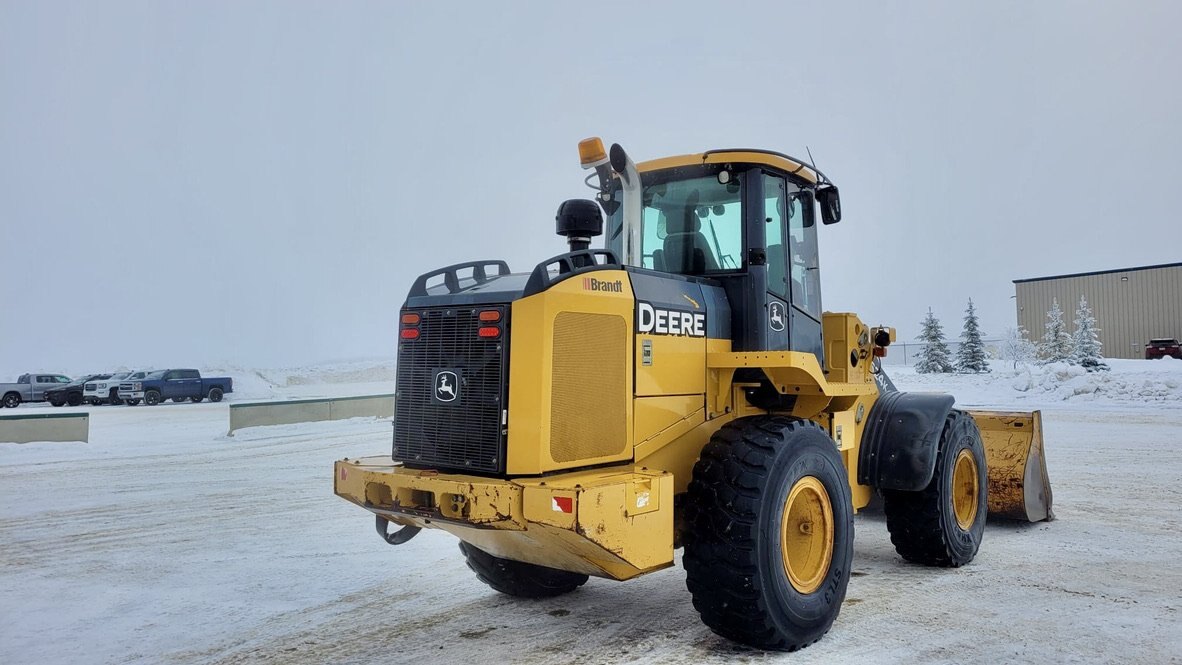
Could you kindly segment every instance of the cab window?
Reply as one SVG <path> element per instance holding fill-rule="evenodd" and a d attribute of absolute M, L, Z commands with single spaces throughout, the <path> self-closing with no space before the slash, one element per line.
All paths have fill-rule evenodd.
<path fill-rule="evenodd" d="M 788 261 L 786 243 L 787 193 L 788 185 L 784 178 L 765 174 L 763 188 L 765 201 L 764 210 L 768 290 L 786 300 L 789 299 Z"/>
<path fill-rule="evenodd" d="M 789 235 L 788 240 L 791 296 L 792 304 L 820 322 L 822 312 L 819 279 L 820 274 L 817 244 L 817 232 L 815 223 L 811 196 L 804 192 L 788 192 L 786 210 Z"/>
<path fill-rule="evenodd" d="M 720 183 L 715 175 L 670 181 L 646 186 L 643 192 L 642 243 L 643 266 L 661 271 L 691 275 L 703 275 L 729 272 L 742 269 L 743 226 L 742 219 L 741 190 L 737 182 Z"/>

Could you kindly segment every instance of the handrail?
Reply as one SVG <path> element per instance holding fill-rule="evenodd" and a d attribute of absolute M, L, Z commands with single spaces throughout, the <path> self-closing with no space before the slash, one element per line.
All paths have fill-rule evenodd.
<path fill-rule="evenodd" d="M 524 290 L 523 298 L 546 290 L 555 284 L 578 274 L 599 270 L 614 269 L 624 269 L 613 251 L 602 249 L 590 249 L 570 252 L 552 257 L 538 264 L 531 273 Z M 550 266 L 558 265 L 558 275 L 553 278 L 550 273 Z M 604 261 L 599 263 L 595 257 L 602 257 Z"/>
<path fill-rule="evenodd" d="M 412 297 L 429 295 L 427 288 L 427 282 L 432 278 L 442 275 L 444 279 L 444 284 L 450 294 L 460 291 L 458 271 L 472 268 L 472 278 L 478 284 L 490 281 L 486 270 L 486 266 L 495 266 L 498 272 L 497 276 L 509 275 L 511 272 L 506 262 L 499 260 L 479 260 L 456 264 L 442 268 L 420 275 L 412 285 L 409 296 Z"/>

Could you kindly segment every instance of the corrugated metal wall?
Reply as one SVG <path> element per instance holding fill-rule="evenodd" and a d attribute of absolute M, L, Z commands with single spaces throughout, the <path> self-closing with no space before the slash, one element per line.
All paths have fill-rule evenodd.
<path fill-rule="evenodd" d="M 1018 323 L 1027 330 L 1032 341 L 1039 342 L 1045 330 L 1046 314 L 1051 308 L 1053 299 L 1057 299 L 1069 331 L 1074 330 L 1073 318 L 1081 295 L 1087 298 L 1099 326 L 1104 356 L 1112 358 L 1144 358 L 1144 344 L 1153 337 L 1171 337 L 1182 339 L 1182 265 L 1169 266 L 1015 282 Z"/>

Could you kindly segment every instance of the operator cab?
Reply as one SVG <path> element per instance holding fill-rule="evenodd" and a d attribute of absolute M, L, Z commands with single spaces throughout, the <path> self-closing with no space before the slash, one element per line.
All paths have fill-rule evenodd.
<path fill-rule="evenodd" d="M 822 196 L 834 205 L 824 217 L 840 217 L 835 188 L 825 183 L 824 176 L 802 162 L 777 153 L 749 150 L 724 150 L 639 164 L 641 200 L 638 268 L 711 280 L 722 285 L 730 301 L 735 351 L 790 350 L 814 353 L 823 367 L 822 310 L 819 271 L 815 198 Z M 608 215 L 605 248 L 625 257 L 624 191 L 617 186 L 599 196 Z M 818 181 L 830 192 L 818 193 Z"/>

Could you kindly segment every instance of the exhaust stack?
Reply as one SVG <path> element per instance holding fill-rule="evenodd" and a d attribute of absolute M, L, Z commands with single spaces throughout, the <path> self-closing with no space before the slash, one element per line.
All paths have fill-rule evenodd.
<path fill-rule="evenodd" d="M 613 171 L 617 176 L 622 190 L 622 214 L 623 256 L 619 257 L 624 265 L 640 267 L 642 263 L 641 244 L 641 225 L 643 210 L 641 186 L 639 173 L 631 159 L 619 144 L 613 144 L 609 152 L 605 152 L 602 141 L 597 137 L 592 137 L 579 142 L 580 163 L 584 169 L 594 169 L 600 183 L 601 198 L 604 202 L 609 201 Z"/>
<path fill-rule="evenodd" d="M 609 161 L 612 168 L 618 175 L 622 186 L 623 198 L 623 264 L 636 267 L 641 267 L 641 225 L 643 210 L 640 176 L 633 161 L 619 144 L 612 144 Z"/>

